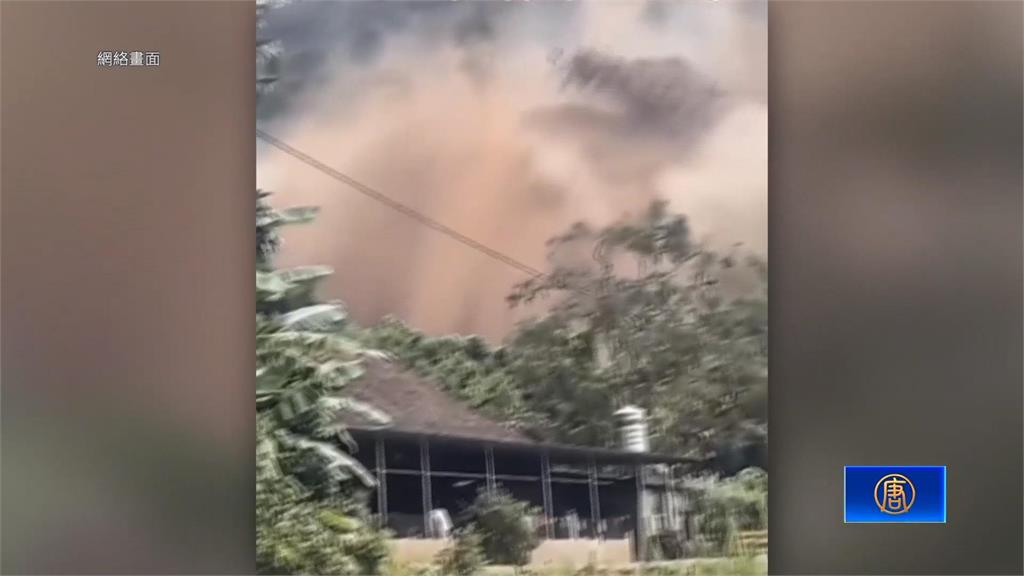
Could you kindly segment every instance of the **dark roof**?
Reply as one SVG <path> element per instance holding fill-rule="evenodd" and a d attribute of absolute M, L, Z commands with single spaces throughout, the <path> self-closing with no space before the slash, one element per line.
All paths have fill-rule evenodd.
<path fill-rule="evenodd" d="M 449 395 L 434 381 L 382 360 L 369 358 L 364 363 L 365 375 L 346 386 L 346 396 L 371 405 L 387 414 L 392 420 L 390 425 L 383 427 L 355 413 L 345 413 L 341 418 L 342 423 L 354 432 L 371 432 L 395 437 L 425 437 L 431 440 L 455 443 L 491 443 L 497 448 L 512 450 L 533 451 L 543 450 L 555 455 L 566 457 L 592 457 L 606 463 L 670 463 L 697 462 L 693 459 L 671 455 L 629 452 L 624 450 L 537 442 L 526 435 L 479 414 L 473 408 Z"/>
<path fill-rule="evenodd" d="M 369 404 L 386 413 L 393 421 L 386 429 L 390 432 L 440 436 L 498 442 L 532 443 L 531 439 L 521 433 L 479 414 L 466 404 L 453 398 L 435 382 L 383 360 L 369 358 L 364 361 L 365 375 L 345 387 L 345 394 L 353 399 Z M 353 413 L 344 413 L 341 420 L 347 427 L 355 429 L 377 429 L 381 426 Z"/>
<path fill-rule="evenodd" d="M 442 442 L 450 444 L 477 445 L 482 442 L 491 445 L 494 449 L 524 452 L 534 452 L 544 451 L 555 457 L 575 459 L 594 458 L 598 463 L 607 464 L 659 463 L 674 464 L 702 464 L 703 460 L 682 456 L 648 452 L 640 453 L 611 448 L 582 446 L 533 441 L 528 439 L 524 441 L 484 439 L 474 437 L 454 436 L 432 433 L 411 432 L 386 428 L 370 428 L 354 427 L 352 433 L 376 434 L 390 438 L 425 438 L 432 442 Z"/>

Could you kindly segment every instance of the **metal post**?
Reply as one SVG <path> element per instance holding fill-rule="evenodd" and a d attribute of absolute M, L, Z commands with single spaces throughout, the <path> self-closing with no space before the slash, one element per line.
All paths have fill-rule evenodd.
<path fill-rule="evenodd" d="M 420 443 L 421 488 L 422 490 L 422 499 L 424 530 L 425 537 L 431 537 L 430 520 L 430 515 L 432 508 L 432 496 L 429 448 L 429 444 L 426 438 L 421 438 Z"/>
<path fill-rule="evenodd" d="M 600 519 L 601 521 L 600 508 L 599 493 L 597 481 L 597 470 L 594 458 L 590 457 L 588 463 L 588 484 L 592 529 L 592 534 L 594 538 L 599 538 L 603 537 L 603 532 L 600 527 Z"/>
<path fill-rule="evenodd" d="M 378 437 L 375 441 L 375 455 L 377 483 L 378 481 L 377 492 L 378 522 L 381 529 L 387 526 L 388 507 L 387 498 L 386 454 L 384 440 Z"/>
<path fill-rule="evenodd" d="M 646 520 L 645 493 L 646 491 L 643 464 L 637 463 L 634 467 L 634 471 L 636 483 L 636 501 L 635 532 L 634 532 L 636 559 L 639 563 L 646 560 L 646 550 L 647 546 L 646 537 Z"/>
<path fill-rule="evenodd" d="M 676 483 L 674 471 L 674 466 L 668 465 L 666 475 L 666 513 L 670 529 L 676 532 L 679 528 L 678 515 L 678 500 L 676 492 Z"/>
<path fill-rule="evenodd" d="M 542 493 L 545 519 L 545 534 L 547 539 L 553 539 L 553 528 L 552 524 L 554 512 L 553 509 L 553 497 L 551 489 L 550 464 L 549 454 L 546 451 L 542 453 L 541 468 Z"/>
<path fill-rule="evenodd" d="M 489 493 L 493 494 L 496 490 L 495 465 L 493 447 L 487 446 L 485 450 L 486 486 Z"/>

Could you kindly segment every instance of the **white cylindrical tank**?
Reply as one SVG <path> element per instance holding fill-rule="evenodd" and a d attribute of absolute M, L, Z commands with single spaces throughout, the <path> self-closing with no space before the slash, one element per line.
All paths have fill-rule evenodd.
<path fill-rule="evenodd" d="M 443 509 L 432 509 L 429 515 L 431 533 L 430 538 L 449 539 L 453 525 L 447 510 Z"/>
<path fill-rule="evenodd" d="M 639 407 L 630 405 L 622 408 L 613 414 L 618 418 L 619 423 L 622 448 L 627 451 L 634 452 L 648 452 L 649 446 L 648 433 L 645 410 Z"/>

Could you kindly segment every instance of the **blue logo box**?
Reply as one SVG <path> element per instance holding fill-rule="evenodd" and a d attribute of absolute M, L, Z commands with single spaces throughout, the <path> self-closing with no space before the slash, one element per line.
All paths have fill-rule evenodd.
<path fill-rule="evenodd" d="M 946 523 L 946 466 L 845 466 L 844 471 L 844 523 Z"/>

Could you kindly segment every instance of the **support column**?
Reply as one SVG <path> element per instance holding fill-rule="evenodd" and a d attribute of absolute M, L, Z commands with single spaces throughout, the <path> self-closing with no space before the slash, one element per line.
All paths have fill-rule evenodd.
<path fill-rule="evenodd" d="M 600 526 L 601 519 L 599 493 L 597 479 L 597 468 L 593 457 L 590 457 L 588 463 L 588 483 L 590 510 L 591 512 L 592 536 L 595 538 L 603 538 L 603 531 Z"/>
<path fill-rule="evenodd" d="M 667 489 L 665 493 L 666 497 L 666 514 L 670 528 L 674 531 L 679 530 L 678 516 L 678 501 L 676 491 L 676 483 L 673 465 L 667 465 L 666 482 Z"/>
<path fill-rule="evenodd" d="M 486 487 L 488 492 L 492 494 L 496 491 L 495 466 L 493 447 L 487 446 L 485 450 Z"/>
<path fill-rule="evenodd" d="M 647 488 L 645 480 L 643 476 L 643 464 L 639 464 L 633 465 L 633 473 L 636 479 L 637 489 L 637 503 L 636 528 L 634 535 L 637 557 L 637 562 L 643 562 L 647 560 Z"/>
<path fill-rule="evenodd" d="M 425 537 L 431 537 L 430 517 L 430 513 L 433 507 L 432 501 L 431 475 L 429 449 L 429 444 L 425 437 L 420 440 L 420 456 L 421 478 L 422 499 L 424 530 Z"/>
<path fill-rule="evenodd" d="M 643 465 L 638 463 L 634 466 L 634 470 L 636 485 L 636 508 L 635 521 L 634 542 L 636 557 L 637 562 L 644 562 L 647 556 L 646 551 L 647 546 L 646 529 L 646 491 Z"/>
<path fill-rule="evenodd" d="M 542 491 L 545 521 L 545 534 L 547 539 L 552 539 L 554 535 L 553 532 L 553 518 L 554 514 L 553 507 L 553 497 L 551 489 L 550 464 L 549 454 L 546 451 L 542 453 L 541 468 L 541 473 Z"/>
<path fill-rule="evenodd" d="M 377 497 L 378 519 L 379 527 L 383 529 L 387 526 L 388 507 L 387 500 L 387 485 L 385 444 L 383 439 L 379 437 L 375 441 L 375 458 L 377 482 Z"/>

